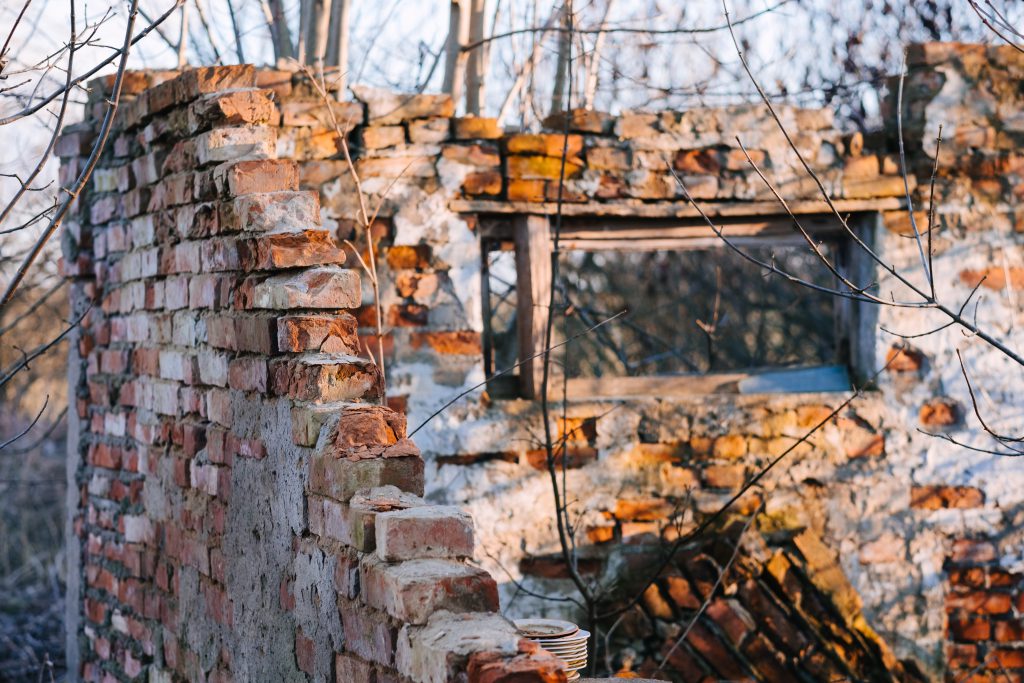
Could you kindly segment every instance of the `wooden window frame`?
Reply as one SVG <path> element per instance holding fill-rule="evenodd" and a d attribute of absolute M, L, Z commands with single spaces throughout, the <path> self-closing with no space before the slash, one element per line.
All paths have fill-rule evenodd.
<path fill-rule="evenodd" d="M 517 330 L 520 398 L 535 399 L 539 396 L 543 372 L 543 344 L 551 289 L 552 217 L 542 214 L 523 214 L 489 223 L 482 231 L 484 238 L 514 241 L 517 276 Z M 563 218 L 559 239 L 559 250 L 628 251 L 685 250 L 713 247 L 728 248 L 702 219 L 653 217 L 634 219 L 626 217 L 579 217 Z M 768 367 L 751 371 L 716 372 L 699 375 L 653 375 L 630 377 L 570 378 L 565 386 L 568 398 L 577 400 L 650 396 L 756 393 L 777 393 L 777 389 L 757 390 L 767 375 L 801 371 Z M 749 215 L 735 214 L 715 221 L 736 246 L 763 246 L 768 239 L 773 246 L 805 245 L 788 215 L 771 214 Z M 863 362 L 871 358 L 868 335 L 860 333 L 867 318 L 863 304 L 844 298 L 835 298 L 837 340 L 853 379 L 860 378 Z M 841 264 L 857 281 L 870 281 L 870 265 L 858 255 L 860 250 L 848 248 L 851 241 L 833 215 L 819 212 L 800 215 L 800 222 L 814 238 L 834 240 L 840 247 Z M 868 242 L 878 219 L 878 212 L 860 210 L 848 222 Z M 837 391 L 836 381 L 822 376 L 807 375 L 808 384 L 823 386 L 808 391 Z M 822 366 L 803 370 L 825 370 L 834 366 Z M 560 399 L 563 389 L 560 381 L 556 391 Z"/>

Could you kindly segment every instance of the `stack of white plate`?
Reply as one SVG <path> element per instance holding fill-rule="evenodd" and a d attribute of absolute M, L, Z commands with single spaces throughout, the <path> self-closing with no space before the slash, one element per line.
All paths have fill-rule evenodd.
<path fill-rule="evenodd" d="M 514 621 L 518 631 L 526 638 L 538 644 L 543 648 L 565 662 L 569 681 L 574 681 L 580 678 L 580 671 L 587 666 L 587 647 L 590 633 L 567 621 L 548 619 L 521 619 Z"/>

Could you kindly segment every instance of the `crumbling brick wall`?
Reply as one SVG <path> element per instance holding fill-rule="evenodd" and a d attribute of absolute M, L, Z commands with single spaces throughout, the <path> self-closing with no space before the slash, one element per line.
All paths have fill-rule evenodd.
<path fill-rule="evenodd" d="M 68 617 L 88 671 L 129 670 L 179 654 L 178 666 L 206 672 L 272 665 L 271 671 L 351 672 L 386 665 L 412 606 L 395 602 L 395 586 L 410 575 L 363 558 L 364 589 L 353 598 L 352 561 L 384 521 L 366 521 L 375 505 L 404 506 L 421 492 L 461 529 L 455 504 L 475 518 L 476 561 L 502 580 L 496 590 L 506 615 L 575 615 L 519 590 L 561 595 L 573 592 L 560 561 L 538 433 L 542 431 L 537 403 L 472 393 L 415 434 L 424 459 L 423 492 L 410 483 L 368 496 L 319 488 L 331 479 L 313 465 L 356 444 L 331 445 L 342 401 L 371 400 L 379 389 L 376 370 L 357 355 L 374 317 L 354 271 L 341 269 L 337 239 L 352 238 L 359 201 L 324 104 L 299 74 L 220 70 L 189 75 L 133 74 L 118 134 L 65 236 L 79 310 L 92 301 L 70 370 L 78 399 L 69 506 L 82 547 Z M 577 111 L 540 134 L 505 133 L 490 119 L 456 117 L 450 98 L 400 95 L 356 88 L 357 101 L 333 105 L 351 141 L 369 206 L 381 205 L 373 235 L 380 253 L 390 404 L 417 426 L 450 398 L 483 380 L 480 241 L 484 224 L 496 217 L 556 213 L 562 148 L 569 148 L 561 211 L 568 216 L 694 217 L 665 164 L 670 164 L 705 207 L 754 215 L 776 203 L 736 145 L 737 135 L 787 199 L 815 202 L 818 192 L 762 107 L 611 115 Z M 983 561 L 988 574 L 1021 573 L 1015 518 L 1024 496 L 1024 477 L 1012 461 L 965 450 L 919 431 L 950 430 L 963 440 L 986 444 L 965 410 L 970 404 L 954 354 L 960 347 L 997 406 L 1020 400 L 1018 384 L 995 352 L 949 328 L 914 341 L 915 350 L 891 365 L 878 388 L 838 416 L 737 509 L 750 512 L 763 500 L 768 526 L 790 537 L 809 532 L 830 549 L 863 607 L 863 616 L 900 659 L 911 659 L 932 676 L 988 655 L 989 632 L 1011 648 L 1023 641 L 1006 626 L 961 630 L 975 612 L 1009 624 L 1019 615 L 1006 600 L 963 600 L 962 547 L 993 547 Z M 569 484 L 585 517 L 581 567 L 603 578 L 642 567 L 676 527 L 668 521 L 683 504 L 687 526 L 718 508 L 758 467 L 842 400 L 835 394 L 761 394 L 578 400 L 568 406 L 560 434 L 571 431 Z M 1006 336 L 1018 314 L 1020 146 L 1020 58 L 1012 49 L 932 44 L 911 49 L 904 99 L 911 192 L 923 227 L 938 124 L 946 124 L 937 181 L 936 285 L 944 300 L 961 302 L 985 275 L 974 314 L 985 327 Z M 885 130 L 871 136 L 840 133 L 829 112 L 782 108 L 780 116 L 842 210 L 873 216 L 869 231 L 883 258 L 903 269 L 919 268 L 904 203 L 891 106 Z M 672 595 L 665 577 L 637 605 L 620 642 L 651 663 L 692 611 L 692 595 Z M 936 327 L 926 311 L 883 308 L 861 334 L 865 367 L 882 367 L 895 341 L 882 327 L 912 334 Z M 726 628 L 708 621 L 706 644 L 744 663 L 754 647 L 793 670 L 799 658 L 769 631 Z M 488 578 L 463 566 L 449 598 L 475 611 Z M 70 130 L 60 142 L 65 174 L 73 173 L 95 120 Z M 241 641 L 239 613 L 276 624 L 260 649 Z M 183 84 L 208 82 L 231 90 L 242 73 L 260 85 L 212 97 Z M 722 674 L 701 652 L 686 646 L 687 665 L 702 675 Z M 163 602 L 141 602 L 143 619 L 124 607 L 141 594 L 188 607 L 162 615 Z M 374 410 L 353 413 L 402 437 L 397 421 Z M 758 606 L 731 599 L 727 606 L 744 623 L 753 622 Z M 161 564 L 156 552 L 180 533 L 181 555 Z M 814 566 L 794 555 L 793 570 L 814 585 Z M 227 163 L 239 155 L 278 158 L 247 166 Z M 212 614 L 230 608 L 235 628 L 217 624 Z M 285 237 L 259 229 L 286 224 Z"/>
<path fill-rule="evenodd" d="M 555 659 L 521 644 L 511 624 L 497 615 L 497 586 L 486 572 L 465 562 L 475 554 L 473 521 L 458 508 L 426 504 L 421 454 L 406 437 L 405 416 L 373 404 L 382 389 L 378 366 L 358 355 L 357 323 L 349 311 L 361 305 L 360 275 L 346 267 L 342 245 L 321 224 L 318 194 L 299 190 L 296 162 L 275 159 L 277 111 L 272 90 L 258 87 L 253 67 L 225 67 L 175 74 L 129 73 L 113 140 L 65 231 L 65 269 L 73 278 L 74 313 L 82 318 L 71 355 L 72 423 L 68 608 L 70 674 L 88 681 L 405 680 L 441 682 L 469 669 L 472 680 L 489 681 L 504 671 L 530 672 L 534 681 L 564 681 Z M 59 149 L 65 174 L 77 171 L 96 131 L 89 120 L 64 132 Z M 109 80 L 93 84 L 92 100 L 103 99 Z"/>

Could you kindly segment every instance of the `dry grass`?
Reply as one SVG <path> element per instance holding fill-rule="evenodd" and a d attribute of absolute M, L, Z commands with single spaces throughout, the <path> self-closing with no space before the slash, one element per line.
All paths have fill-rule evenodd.
<path fill-rule="evenodd" d="M 47 681 L 60 679 L 64 661 L 63 607 L 64 603 L 63 525 L 65 504 L 65 424 L 67 347 L 64 342 L 49 350 L 0 388 L 0 444 L 25 430 L 42 410 L 38 423 L 23 437 L 0 451 L 0 683 L 11 681 Z M 52 278 L 45 278 L 15 300 L 0 320 L 0 329 L 11 326 L 0 338 L 0 368 L 8 368 L 63 329 L 67 301 L 63 291 L 56 290 L 38 306 L 29 310 L 30 303 L 53 286 Z"/>
<path fill-rule="evenodd" d="M 23 439 L 0 453 L 0 681 L 50 680 L 57 677 L 64 661 L 63 608 L 64 579 L 63 574 L 64 463 L 65 459 L 63 423 L 44 439 L 37 441 L 48 430 L 39 424 Z M 26 419 L 4 415 L 0 420 L 0 441 L 27 427 Z"/>

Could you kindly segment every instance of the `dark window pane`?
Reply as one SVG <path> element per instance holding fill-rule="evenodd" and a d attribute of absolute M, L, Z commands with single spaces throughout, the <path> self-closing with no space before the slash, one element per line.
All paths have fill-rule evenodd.
<path fill-rule="evenodd" d="M 518 359 L 516 282 L 517 278 L 515 252 L 512 243 L 492 243 L 485 253 L 485 268 L 489 343 L 487 347 L 490 356 L 488 374 L 492 375 L 514 366 Z"/>
<path fill-rule="evenodd" d="M 790 283 L 777 275 L 771 275 L 725 247 L 700 250 L 567 252 L 562 259 L 558 295 L 567 304 L 563 333 L 572 336 L 624 309 L 628 315 L 572 342 L 564 359 L 569 377 L 629 376 L 714 372 L 774 366 L 808 366 L 837 363 L 834 297 Z M 774 262 L 784 271 L 824 286 L 835 287 L 834 277 L 806 247 L 764 247 L 744 248 L 761 261 Z"/>

